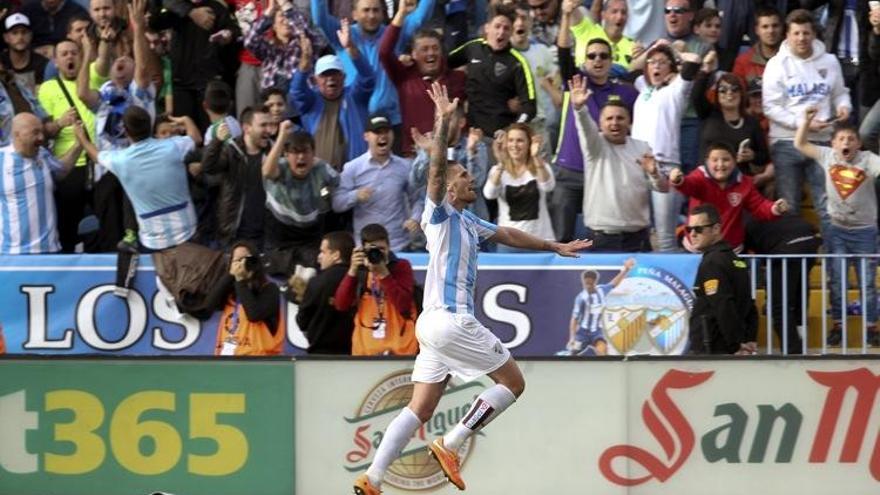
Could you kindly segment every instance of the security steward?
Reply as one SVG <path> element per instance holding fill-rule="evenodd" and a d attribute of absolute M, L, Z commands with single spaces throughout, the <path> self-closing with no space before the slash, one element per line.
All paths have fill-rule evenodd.
<path fill-rule="evenodd" d="M 729 244 L 723 240 L 720 215 L 715 207 L 709 204 L 703 204 L 691 210 L 686 228 L 697 250 L 703 254 L 698 270 L 694 292 L 696 300 L 690 319 L 690 338 L 691 352 L 698 354 L 726 354 L 751 355 L 757 352 L 756 338 L 758 317 L 754 302 L 751 296 L 748 265 L 735 254 Z"/>

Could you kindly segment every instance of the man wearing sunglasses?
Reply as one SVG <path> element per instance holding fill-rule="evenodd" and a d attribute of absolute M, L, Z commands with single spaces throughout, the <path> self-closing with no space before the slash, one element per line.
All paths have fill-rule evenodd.
<path fill-rule="evenodd" d="M 717 209 L 708 203 L 691 209 L 686 228 L 695 249 L 703 254 L 698 270 L 694 288 L 695 302 L 690 318 L 690 353 L 703 354 L 727 354 L 748 355 L 755 354 L 757 349 L 756 341 L 758 316 L 751 294 L 748 265 L 735 254 L 729 244 L 723 240 L 720 215 Z"/>

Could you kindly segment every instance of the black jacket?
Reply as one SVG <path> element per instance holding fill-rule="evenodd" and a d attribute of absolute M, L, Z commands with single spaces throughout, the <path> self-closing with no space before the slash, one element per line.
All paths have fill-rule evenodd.
<path fill-rule="evenodd" d="M 466 93 L 468 100 L 468 123 L 482 129 L 486 136 L 492 136 L 496 130 L 502 129 L 519 120 L 528 121 L 536 116 L 536 84 L 532 77 L 529 63 L 522 54 L 510 47 L 497 52 L 492 50 L 484 39 L 477 38 L 451 51 L 447 62 L 451 69 L 467 65 Z M 507 101 L 515 97 L 520 101 L 521 113 L 517 115 L 509 110 Z"/>
<path fill-rule="evenodd" d="M 209 41 L 211 35 L 225 29 L 232 31 L 232 40 L 237 40 L 241 34 L 238 24 L 233 17 L 225 2 L 218 0 L 208 0 L 196 5 L 187 0 L 163 0 L 163 7 L 172 14 L 165 17 L 169 25 L 174 31 L 171 45 L 170 58 L 172 63 L 173 85 L 176 89 L 200 90 L 205 88 L 207 82 L 220 76 L 225 72 L 221 53 L 228 47 L 222 47 Z M 210 7 L 216 17 L 211 31 L 207 31 L 198 26 L 188 17 L 191 10 L 198 7 Z"/>
<path fill-rule="evenodd" d="M 247 160 L 244 143 L 242 137 L 227 141 L 214 140 L 204 149 L 202 161 L 203 167 L 203 175 L 214 176 L 214 180 L 219 183 L 219 196 L 217 200 L 217 238 L 222 246 L 229 246 L 234 239 L 239 227 L 244 206 L 244 185 L 255 180 L 251 175 L 255 174 L 262 177 L 262 171 L 251 169 Z"/>
<path fill-rule="evenodd" d="M 705 250 L 699 266 L 694 291 L 696 298 L 690 321 L 690 332 L 691 350 L 696 353 L 731 354 L 739 350 L 742 343 L 756 341 L 758 317 L 754 302 L 751 295 L 749 271 L 747 263 L 739 258 L 725 241 L 721 241 Z M 707 337 L 709 341 L 708 348 L 705 342 Z"/>
<path fill-rule="evenodd" d="M 334 265 L 319 273 L 309 281 L 296 317 L 297 324 L 309 342 L 308 354 L 351 354 L 354 311 L 337 311 L 333 304 L 333 298 L 337 288 L 348 270 L 348 265 L 339 264 Z"/>

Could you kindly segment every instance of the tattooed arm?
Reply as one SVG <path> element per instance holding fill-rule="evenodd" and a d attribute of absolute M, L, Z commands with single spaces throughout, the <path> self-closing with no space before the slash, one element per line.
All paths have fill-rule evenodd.
<path fill-rule="evenodd" d="M 439 205 L 443 200 L 446 193 L 446 183 L 447 161 L 446 150 L 451 117 L 455 112 L 459 102 L 458 98 L 450 101 L 446 87 L 435 81 L 427 92 L 435 104 L 435 125 L 433 133 L 433 143 L 430 152 L 430 159 L 427 188 L 428 197 L 434 203 Z"/>

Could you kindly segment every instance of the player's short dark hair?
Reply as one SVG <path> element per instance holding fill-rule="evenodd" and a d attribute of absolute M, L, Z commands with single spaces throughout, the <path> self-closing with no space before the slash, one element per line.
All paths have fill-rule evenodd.
<path fill-rule="evenodd" d="M 90 24 L 92 23 L 92 20 L 88 13 L 80 11 L 78 11 L 72 15 L 68 21 L 66 28 L 65 33 L 69 34 L 74 23 L 77 22 L 86 22 Z"/>
<path fill-rule="evenodd" d="M 704 203 L 693 208 L 689 212 L 689 216 L 694 216 L 702 214 L 706 215 L 708 220 L 712 225 L 721 223 L 721 218 L 719 213 L 716 207 L 709 203 Z"/>
<path fill-rule="evenodd" d="M 627 115 L 631 118 L 631 113 L 629 108 L 620 98 L 615 95 L 611 95 L 602 106 L 600 110 L 600 115 L 605 109 L 609 107 L 620 108 L 626 111 Z"/>
<path fill-rule="evenodd" d="M 730 145 L 726 143 L 722 142 L 712 142 L 707 145 L 704 157 L 704 160 L 708 158 L 712 151 L 719 150 L 725 151 L 735 158 L 736 157 L 736 153 Z"/>
<path fill-rule="evenodd" d="M 832 134 L 832 139 L 836 138 L 837 135 L 841 132 L 850 132 L 854 133 L 858 137 L 860 137 L 859 131 L 858 127 L 849 122 L 844 122 L 840 123 L 835 123 Z"/>
<path fill-rule="evenodd" d="M 344 265 L 349 265 L 354 245 L 354 239 L 350 232 L 344 231 L 336 231 L 325 234 L 321 239 L 327 241 L 328 248 L 333 251 L 339 251 L 341 259 Z"/>
<path fill-rule="evenodd" d="M 593 270 L 584 270 L 581 275 L 582 279 L 590 279 L 597 280 L 597 282 L 599 278 L 599 274 L 597 271 Z"/>
<path fill-rule="evenodd" d="M 607 48 L 608 48 L 610 54 L 613 50 L 611 44 L 606 40 L 602 38 L 593 38 L 588 41 L 586 46 L 588 47 L 595 44 L 599 44 L 603 45 Z"/>
<path fill-rule="evenodd" d="M 796 9 L 789 13 L 785 19 L 786 32 L 790 29 L 793 24 L 801 25 L 805 24 L 809 24 L 814 32 L 816 32 L 815 20 L 811 12 L 805 9 Z"/>
<path fill-rule="evenodd" d="M 695 14 L 692 24 L 693 26 L 697 26 L 702 24 L 711 19 L 716 18 L 721 18 L 721 14 L 718 10 L 711 8 L 700 8 Z"/>
<path fill-rule="evenodd" d="M 251 125 L 256 114 L 268 114 L 269 112 L 268 108 L 263 105 L 252 107 L 246 107 L 242 112 L 240 118 L 240 122 L 243 126 L 244 124 Z"/>
<path fill-rule="evenodd" d="M 428 28 L 421 28 L 417 30 L 413 36 L 410 47 L 410 51 L 415 45 L 415 42 L 420 39 L 429 38 L 434 39 L 440 43 L 442 48 L 443 40 L 442 36 L 435 30 Z"/>
<path fill-rule="evenodd" d="M 766 5 L 757 9 L 754 15 L 755 19 L 755 24 L 757 25 L 759 19 L 763 17 L 771 17 L 776 16 L 781 22 L 783 19 L 783 17 L 779 10 L 772 6 Z"/>
<path fill-rule="evenodd" d="M 315 147 L 315 141 L 313 137 L 309 132 L 302 130 L 298 130 L 286 136 L 284 144 L 284 150 L 287 152 L 293 152 L 310 150 L 314 151 Z"/>
<path fill-rule="evenodd" d="M 264 105 L 272 95 L 277 95 L 281 96 L 284 101 L 287 102 L 287 96 L 285 92 L 281 89 L 273 86 L 262 90 L 260 93 L 259 98 Z"/>
<path fill-rule="evenodd" d="M 123 112 L 123 125 L 126 132 L 133 142 L 141 141 L 150 137 L 153 128 L 149 113 L 141 107 L 131 105 Z"/>
<path fill-rule="evenodd" d="M 389 241 L 389 235 L 385 227 L 379 224 L 374 223 L 364 226 L 361 230 L 360 235 L 362 243 L 371 243 L 382 240 Z"/>
<path fill-rule="evenodd" d="M 157 116 L 153 125 L 153 133 L 154 135 L 158 132 L 159 126 L 165 124 L 172 123 L 171 119 L 171 115 L 167 113 L 162 113 Z"/>
<path fill-rule="evenodd" d="M 501 4 L 497 4 L 489 7 L 487 21 L 491 22 L 495 17 L 502 16 L 506 17 L 511 23 L 515 22 L 517 15 L 515 7 Z"/>
<path fill-rule="evenodd" d="M 233 100 L 232 91 L 229 85 L 222 81 L 217 80 L 213 80 L 208 82 L 205 90 L 204 103 L 207 109 L 214 113 L 223 114 L 229 113 L 232 106 Z"/>

